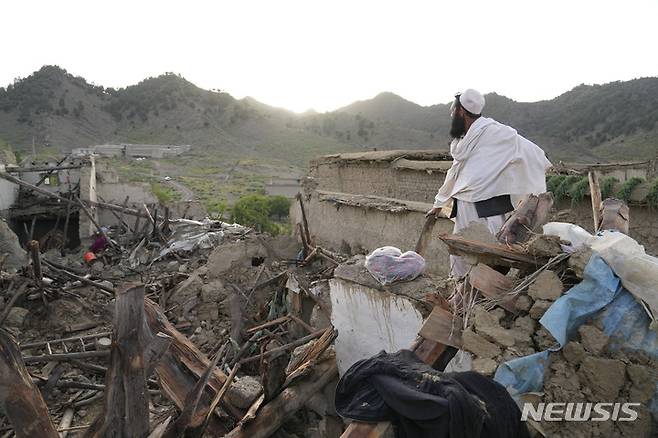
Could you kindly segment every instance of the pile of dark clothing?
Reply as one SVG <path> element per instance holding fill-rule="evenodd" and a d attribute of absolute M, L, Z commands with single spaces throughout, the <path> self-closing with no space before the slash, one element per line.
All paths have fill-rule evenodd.
<path fill-rule="evenodd" d="M 394 424 L 398 438 L 524 438 L 529 436 L 526 425 L 520 421 L 521 415 L 519 408 L 504 387 L 489 378 L 474 372 L 444 373 L 436 370 L 424 363 L 410 350 L 402 350 L 393 354 L 382 352 L 374 357 L 357 362 L 347 371 L 338 384 L 336 395 L 336 409 L 341 416 L 359 421 L 370 422 L 390 421 Z"/>

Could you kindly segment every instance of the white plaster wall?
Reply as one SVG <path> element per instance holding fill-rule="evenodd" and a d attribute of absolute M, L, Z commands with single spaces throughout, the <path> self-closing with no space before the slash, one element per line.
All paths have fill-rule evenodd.
<path fill-rule="evenodd" d="M 411 301 L 405 297 L 374 289 L 344 280 L 334 278 L 329 281 L 332 307 L 331 323 L 338 331 L 335 347 L 338 369 L 341 376 L 352 365 L 359 360 L 371 357 L 381 351 L 394 352 L 411 346 L 415 339 L 423 323 L 423 318 Z"/>

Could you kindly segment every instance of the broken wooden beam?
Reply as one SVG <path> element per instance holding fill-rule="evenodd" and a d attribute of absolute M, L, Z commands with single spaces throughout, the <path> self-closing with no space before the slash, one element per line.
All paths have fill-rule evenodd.
<path fill-rule="evenodd" d="M 34 356 L 28 356 L 24 357 L 24 363 L 49 362 L 57 362 L 78 359 L 102 357 L 110 357 L 110 351 L 101 351 L 91 350 L 93 351 L 61 353 L 57 353 Z"/>
<path fill-rule="evenodd" d="M 162 434 L 162 438 L 172 438 L 197 435 L 201 436 L 200 429 L 203 427 L 206 414 L 212 414 L 212 411 L 208 405 L 199 407 L 199 404 L 209 379 L 218 362 L 223 356 L 227 344 L 224 344 L 221 349 L 217 352 L 214 358 L 204 373 L 187 395 L 184 407 L 178 417 L 166 427 Z"/>
<path fill-rule="evenodd" d="M 490 265 L 504 265 L 523 269 L 528 268 L 535 268 L 544 264 L 546 260 L 542 258 L 537 258 L 529 255 L 524 252 L 523 248 L 517 245 L 507 245 L 499 243 L 485 243 L 473 240 L 466 239 L 457 235 L 444 234 L 439 237 L 448 247 L 451 254 L 460 255 L 470 255 L 476 257 L 479 262 Z"/>
<path fill-rule="evenodd" d="M 40 288 L 42 285 L 43 276 L 41 262 L 41 256 L 40 251 L 39 242 L 35 240 L 31 240 L 29 243 L 30 255 L 32 262 L 33 273 L 34 279 L 36 286 Z"/>
<path fill-rule="evenodd" d="M 299 203 L 302 217 L 304 236 L 307 244 L 310 248 L 312 246 L 312 242 L 311 237 L 305 209 L 301 193 L 297 193 L 296 197 Z"/>
<path fill-rule="evenodd" d="M 50 418 L 47 406 L 41 394 L 32 381 L 31 377 L 25 366 L 15 341 L 9 333 L 0 327 L 0 409 L 11 423 L 17 438 L 29 438 L 34 437 L 55 438 L 59 436 Z"/>
<path fill-rule="evenodd" d="M 189 339 L 178 331 L 168 320 L 160 308 L 152 301 L 146 298 L 145 305 L 146 319 L 152 333 L 161 332 L 172 338 L 171 344 L 155 368 L 155 373 L 161 385 L 163 393 L 177 405 L 180 410 L 184 409 L 186 397 L 197 381 L 208 368 L 210 361 Z M 212 371 L 203 395 L 199 404 L 209 406 L 213 398 L 222 387 L 227 377 L 222 371 L 215 367 Z M 226 428 L 222 425 L 217 416 L 213 416 L 207 430 L 215 436 L 221 436 L 227 432 Z M 242 418 L 243 412 L 232 405 L 225 398 L 220 405 L 231 416 L 236 419 Z M 229 391 L 233 390 L 232 386 Z"/>
<path fill-rule="evenodd" d="M 307 401 L 338 376 L 337 365 L 333 362 L 327 361 L 318 365 L 310 376 L 296 384 L 285 389 L 269 403 L 261 407 L 258 413 L 252 421 L 240 425 L 227 434 L 225 438 L 265 438 L 271 436 L 287 420 L 296 412 L 303 407 Z"/>
<path fill-rule="evenodd" d="M 594 228 L 594 233 L 598 232 L 601 220 L 601 209 L 602 197 L 599 183 L 597 174 L 593 171 L 588 172 L 588 177 L 590 189 L 592 209 L 593 214 Z"/>
<path fill-rule="evenodd" d="M 257 355 L 241 360 L 240 363 L 245 364 L 257 361 L 263 358 L 279 354 L 305 344 L 314 339 L 318 338 L 324 334 L 325 330 L 323 329 L 310 334 L 306 336 L 296 340 L 292 342 L 268 351 L 261 354 Z"/>
<path fill-rule="evenodd" d="M 552 194 L 549 192 L 538 195 L 531 195 L 517 206 L 513 212 L 496 235 L 497 239 L 504 244 L 512 244 L 525 242 L 533 235 L 548 221 L 550 210 L 554 202 Z"/>
<path fill-rule="evenodd" d="M 53 167 L 45 166 L 21 167 L 8 167 L 4 170 L 8 173 L 19 173 L 42 172 L 49 172 L 46 177 L 50 175 L 53 171 L 65 170 L 80 169 L 83 165 L 77 164 L 79 165 L 74 165 L 52 166 Z"/>
<path fill-rule="evenodd" d="M 146 383 L 144 352 L 146 334 L 144 332 L 145 323 L 144 308 L 144 285 L 128 285 L 117 291 L 115 303 L 114 330 L 114 341 L 112 345 L 110 366 L 106 375 L 104 408 L 102 412 L 86 433 L 84 437 L 103 437 L 108 436 L 145 438 L 149 432 L 149 422 L 148 393 Z"/>

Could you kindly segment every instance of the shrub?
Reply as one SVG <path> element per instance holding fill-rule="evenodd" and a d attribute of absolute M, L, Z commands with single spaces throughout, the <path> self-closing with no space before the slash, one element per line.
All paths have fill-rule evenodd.
<path fill-rule="evenodd" d="M 590 188 L 589 183 L 589 179 L 586 175 L 585 177 L 583 177 L 577 182 L 570 187 L 568 193 L 571 198 L 572 206 L 574 206 L 585 198 L 585 196 L 589 191 Z"/>
<path fill-rule="evenodd" d="M 653 207 L 658 207 L 658 178 L 654 180 L 647 196 L 645 199 L 650 206 Z"/>
<path fill-rule="evenodd" d="M 602 179 L 600 185 L 602 201 L 608 198 L 612 195 L 615 184 L 620 183 L 618 179 L 614 177 L 607 177 Z"/>
<path fill-rule="evenodd" d="M 625 201 L 629 200 L 633 190 L 640 184 L 645 180 L 637 177 L 633 177 L 626 181 L 622 186 L 618 192 L 617 197 Z"/>
<path fill-rule="evenodd" d="M 241 197 L 232 208 L 232 221 L 247 226 L 253 227 L 259 231 L 277 235 L 286 230 L 285 224 L 276 224 L 273 219 L 281 220 L 288 216 L 291 201 L 283 196 L 265 196 L 256 194 Z"/>

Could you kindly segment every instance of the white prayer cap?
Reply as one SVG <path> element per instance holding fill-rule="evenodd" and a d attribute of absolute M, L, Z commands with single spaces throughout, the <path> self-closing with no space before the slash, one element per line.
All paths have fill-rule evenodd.
<path fill-rule="evenodd" d="M 476 115 L 480 115 L 485 105 L 485 98 L 481 93 L 476 90 L 472 89 L 467 89 L 460 94 L 459 95 L 459 101 L 462 107 L 471 113 Z"/>

